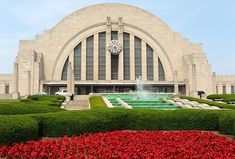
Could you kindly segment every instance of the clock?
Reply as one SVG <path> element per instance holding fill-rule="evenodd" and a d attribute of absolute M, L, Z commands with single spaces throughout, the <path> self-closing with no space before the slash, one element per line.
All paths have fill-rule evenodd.
<path fill-rule="evenodd" d="M 122 44 L 117 40 L 111 40 L 108 47 L 109 52 L 114 55 L 118 55 L 122 50 Z"/>

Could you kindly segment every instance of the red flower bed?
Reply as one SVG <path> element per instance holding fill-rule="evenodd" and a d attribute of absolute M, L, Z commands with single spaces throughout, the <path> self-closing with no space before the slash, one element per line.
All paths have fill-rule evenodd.
<path fill-rule="evenodd" d="M 212 158 L 235 159 L 235 141 L 222 136 L 219 136 L 211 132 L 191 131 L 134 131 L 116 131 L 112 132 L 80 135 L 79 137 L 73 136 L 70 138 L 66 136 L 62 138 L 44 140 L 34 141 L 29 141 L 24 144 L 15 144 L 12 146 L 0 146 L 0 157 L 9 158 L 25 158 L 23 159 L 32 158 L 42 159 L 51 158 L 72 158 L 70 159 L 79 158 L 87 158 L 91 159 L 96 158 L 104 158 L 108 159 L 113 158 L 119 158 L 123 159 L 136 158 L 178 158 L 182 159 L 187 158 L 193 158 L 197 159 L 200 158 L 207 159 Z"/>

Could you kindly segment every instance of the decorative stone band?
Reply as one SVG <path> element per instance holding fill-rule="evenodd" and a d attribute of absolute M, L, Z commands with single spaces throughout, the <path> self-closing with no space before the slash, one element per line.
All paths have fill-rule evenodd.
<path fill-rule="evenodd" d="M 110 108 L 114 108 L 114 107 L 110 101 L 105 97 L 102 97 L 106 105 Z"/>
<path fill-rule="evenodd" d="M 133 109 L 132 106 L 129 105 L 121 99 L 119 98 L 118 98 L 115 100 L 125 108 L 128 109 Z"/>

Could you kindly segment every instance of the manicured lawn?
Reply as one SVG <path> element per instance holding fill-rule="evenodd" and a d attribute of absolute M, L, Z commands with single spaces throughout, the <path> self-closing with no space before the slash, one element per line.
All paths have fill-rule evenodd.
<path fill-rule="evenodd" d="M 64 97 L 60 96 L 31 96 L 27 99 L 17 100 L 0 100 L 0 115 L 8 115 L 27 114 L 44 113 L 51 112 L 64 111 L 63 109 L 59 108 L 61 103 L 64 99 Z"/>
<path fill-rule="evenodd" d="M 0 104 L 5 103 L 20 102 L 19 101 L 21 100 L 5 100 L 1 99 L 0 102 Z"/>

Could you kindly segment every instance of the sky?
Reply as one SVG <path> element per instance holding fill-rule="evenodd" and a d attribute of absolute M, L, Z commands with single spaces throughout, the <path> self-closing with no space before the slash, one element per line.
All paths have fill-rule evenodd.
<path fill-rule="evenodd" d="M 175 32 L 179 32 L 183 37 L 187 38 L 194 43 L 203 43 L 203 47 L 209 62 L 212 66 L 212 71 L 219 75 L 235 75 L 235 0 L 137 0 L 118 0 L 114 1 L 110 0 L 31 0 L 0 0 L 0 74 L 9 74 L 13 72 L 13 64 L 18 51 L 19 44 L 19 40 L 29 40 L 34 39 L 36 34 L 41 34 L 45 29 L 49 29 L 51 28 L 66 16 L 77 10 L 90 5 L 99 3 L 112 2 L 129 4 L 143 9 L 150 12 L 161 19 L 163 21 Z"/>

